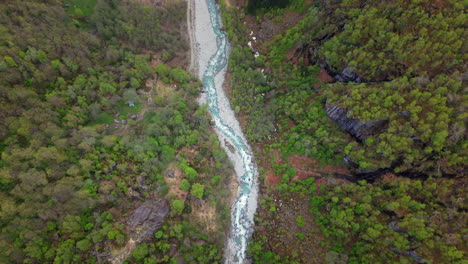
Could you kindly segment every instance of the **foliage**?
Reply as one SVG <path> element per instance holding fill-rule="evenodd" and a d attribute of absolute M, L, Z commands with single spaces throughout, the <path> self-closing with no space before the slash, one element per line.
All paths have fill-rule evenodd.
<path fill-rule="evenodd" d="M 264 54 L 261 60 L 253 60 L 249 49 L 243 47 L 246 40 L 241 37 L 248 31 L 238 24 L 239 18 L 230 11 L 226 11 L 224 22 L 236 30 L 228 32 L 234 44 L 229 66 L 232 73 L 232 82 L 236 88 L 232 100 L 234 107 L 247 115 L 246 136 L 253 141 L 265 141 L 277 127 L 284 141 L 280 145 L 307 155 L 329 160 L 337 151 L 345 154 L 365 171 L 391 167 L 397 172 L 413 170 L 433 175 L 461 173 L 467 160 L 464 136 L 466 116 L 463 110 L 466 105 L 462 92 L 463 53 L 461 40 L 466 33 L 462 23 L 466 15 L 461 12 L 463 5 L 454 1 L 443 4 L 398 1 L 394 2 L 356 1 L 317 1 L 320 8 L 311 7 L 302 20 L 282 34 L 277 35 L 268 45 L 268 54 Z M 332 105 L 339 105 L 349 110 L 349 116 L 362 121 L 385 120 L 387 125 L 379 132 L 369 137 L 364 143 L 354 142 L 328 122 L 323 110 L 324 101 Z M 324 65 L 330 73 L 339 73 L 345 68 L 359 76 L 364 83 L 359 84 L 339 82 L 322 86 L 314 92 L 310 88 L 316 81 L 312 78 L 317 72 L 314 63 Z M 309 58 L 309 65 L 300 57 L 296 63 L 286 60 L 286 54 L 292 51 Z M 265 71 L 266 77 L 259 73 L 259 67 L 266 67 L 270 71 Z M 293 129 L 287 129 L 292 126 L 284 118 L 294 121 Z M 284 124 L 286 129 L 281 129 L 280 124 Z M 309 105 L 316 107 L 306 110 Z"/>
<path fill-rule="evenodd" d="M 141 243 L 133 250 L 132 254 L 133 258 L 134 258 L 138 261 L 140 261 L 145 258 L 148 254 L 148 248 L 147 244 L 143 243 Z"/>
<path fill-rule="evenodd" d="M 205 186 L 201 184 L 197 183 L 196 182 L 193 186 L 192 184 L 191 193 L 192 195 L 199 199 L 201 199 L 203 198 Z"/>
<path fill-rule="evenodd" d="M 415 252 L 418 257 L 426 261 L 437 259 L 443 263 L 463 263 L 463 243 L 460 237 L 464 235 L 463 226 L 467 214 L 457 209 L 463 208 L 463 204 L 450 202 L 450 196 L 461 191 L 453 180 L 428 180 L 424 182 L 400 178 L 392 183 L 372 185 L 365 182 L 327 187 L 321 196 L 316 196 L 311 199 L 317 222 L 321 225 L 324 233 L 328 236 L 336 251 L 348 255 L 350 262 L 369 263 L 375 263 L 391 260 L 402 263 L 412 261 L 409 252 Z M 342 252 L 346 248 L 348 253 Z"/>
<path fill-rule="evenodd" d="M 185 191 L 189 191 L 191 187 L 191 186 L 190 182 L 186 179 L 183 179 L 181 182 L 180 186 L 179 186 L 181 190 Z"/>
<path fill-rule="evenodd" d="M 302 67 L 282 61 L 287 50 L 293 47 L 300 37 L 299 31 L 313 24 L 316 20 L 311 13 L 283 36 L 277 38 L 277 42 L 271 47 L 267 58 L 271 60 L 265 65 L 260 65 L 248 48 L 242 46 L 248 39 L 243 39 L 247 31 L 241 22 L 238 14 L 233 10 L 225 10 L 223 14 L 223 23 L 228 29 L 228 35 L 234 43 L 228 65 L 231 72 L 231 86 L 236 87 L 232 92 L 231 103 L 246 119 L 246 136 L 252 142 L 265 142 L 272 141 L 271 147 L 280 149 L 284 154 L 291 155 L 298 154 L 315 157 L 326 163 L 336 163 L 340 158 L 333 149 L 344 145 L 345 141 L 341 132 L 336 130 L 334 124 L 327 117 L 321 103 L 323 99 L 322 95 L 311 91 L 310 88 L 316 81 L 313 76 L 319 71 L 316 66 Z M 266 75 L 258 67 L 270 67 L 270 74 Z M 277 140 L 270 140 L 275 136 Z"/>
<path fill-rule="evenodd" d="M 462 95 L 462 81 L 459 77 L 464 70 L 462 65 L 463 51 L 461 39 L 466 35 L 463 22 L 467 16 L 461 12 L 463 5 L 453 0 L 433 9 L 435 3 L 397 1 L 392 3 L 377 2 L 347 1 L 340 5 L 333 3 L 324 3 L 324 8 L 333 12 L 328 23 L 345 23 L 343 31 L 324 42 L 318 50 L 318 55 L 324 57 L 331 68 L 337 71 L 347 67 L 365 80 L 364 84 L 332 84 L 327 87 L 328 103 L 341 105 L 349 109 L 352 117 L 365 121 L 372 120 L 388 120 L 388 126 L 383 132 L 366 140 L 364 146 L 353 144 L 348 147 L 348 153 L 358 164 L 373 164 L 373 167 L 388 167 L 392 164 L 399 164 L 396 171 L 404 171 L 411 168 L 435 175 L 451 172 L 467 163 L 466 143 L 463 136 L 465 115 L 463 109 L 466 102 Z M 363 149 L 367 154 L 361 155 Z"/>
<path fill-rule="evenodd" d="M 63 2 L 66 9 L 68 13 L 79 18 L 91 15 L 94 9 L 97 0 L 64 0 Z"/>
<path fill-rule="evenodd" d="M 129 239 L 124 223 L 139 201 L 155 196 L 174 200 L 162 172 L 167 170 L 169 165 L 186 164 L 192 181 L 207 187 L 214 176 L 232 173 L 218 145 L 213 143 L 206 111 L 198 107 L 196 100 L 200 84 L 181 68 L 167 67 L 168 72 L 164 81 L 173 89 L 167 97 L 149 97 L 145 83 L 154 77 L 158 68 L 151 64 L 152 57 L 141 49 L 150 45 L 153 53 L 162 49 L 183 50 L 186 44 L 178 39 L 180 30 L 167 31 L 160 29 L 168 23 L 177 30 L 184 20 L 185 10 L 183 1 L 161 7 L 144 7 L 137 1 L 97 1 L 95 8 L 87 10 L 79 6 L 93 1 L 76 1 L 77 9 L 67 11 L 56 1 L 8 1 L 0 3 L 0 55 L 0 187 L 0 233 L 0 263 L 97 263 L 95 256 L 106 254 L 113 248 L 123 247 Z M 198 249 L 199 254 L 210 260 L 218 258 L 229 216 L 222 200 L 222 179 L 214 184 L 200 193 L 218 202 L 215 210 L 220 211 L 218 230 L 207 235 L 202 222 L 184 220 L 190 210 L 184 211 L 184 204 L 193 205 L 191 200 L 170 202 L 177 214 L 168 218 L 159 236 L 138 246 L 130 263 L 170 263 L 175 261 L 169 250 L 175 238 L 179 241 L 176 251 L 183 255 L 202 239 L 206 244 Z M 75 12 L 79 8 L 84 12 L 83 16 Z M 208 165 L 216 162 L 222 165 L 215 167 Z M 156 104 L 146 104 L 152 98 Z M 197 153 L 193 157 L 186 153 Z"/>
<path fill-rule="evenodd" d="M 92 25 L 97 31 L 99 35 L 107 39 L 111 39 L 117 37 L 129 42 L 134 47 L 140 47 L 159 50 L 163 49 L 169 52 L 179 52 L 187 48 L 186 43 L 180 40 L 181 36 L 181 31 L 176 25 L 185 20 L 185 12 L 180 11 L 185 9 L 185 1 L 172 1 L 173 3 L 163 7 L 159 7 L 155 5 L 150 8 L 146 7 L 135 1 L 127 1 L 115 0 L 111 1 L 101 0 L 97 0 L 97 2 L 90 20 Z M 163 27 L 169 27 L 173 30 L 162 30 Z"/>
<path fill-rule="evenodd" d="M 232 45 L 228 68 L 230 72 L 231 102 L 235 111 L 245 122 L 244 130 L 249 141 L 264 149 L 256 153 L 266 170 L 275 170 L 282 178 L 275 191 L 265 190 L 262 196 L 266 199 L 273 194 L 279 200 L 290 200 L 306 194 L 310 197 L 310 213 L 295 218 L 297 226 L 308 227 L 309 219 L 315 219 L 328 239 L 318 250 L 325 249 L 321 262 L 338 263 L 410 263 L 419 258 L 428 263 L 462 263 L 466 216 L 461 188 L 467 160 L 466 135 L 466 97 L 463 93 L 466 54 L 461 40 L 466 38 L 464 5 L 458 1 L 332 1 L 318 0 L 302 15 L 296 14 L 300 21 L 270 39 L 259 36 L 255 48 L 262 54 L 256 58 L 247 46 L 252 18 L 246 18 L 236 10 L 222 5 L 223 22 Z M 392 171 L 410 179 L 399 178 L 373 183 L 323 185 L 317 195 L 315 186 L 306 188 L 291 181 L 291 164 L 276 165 L 278 155 L 284 162 L 290 155 L 302 155 L 321 160 L 320 165 L 342 163 L 345 156 L 353 172 Z M 248 251 L 257 263 L 292 263 L 296 257 L 290 244 L 284 251 L 272 241 L 287 234 L 265 215 L 291 216 L 280 215 L 278 203 L 271 202 L 261 205 L 255 222 L 270 231 L 256 233 Z M 385 125 L 359 143 L 326 116 L 325 105 L 338 105 L 348 110 L 348 116 L 363 122 L 383 120 Z M 261 4 L 274 4 L 267 1 L 249 1 L 246 12 L 255 15 L 260 27 L 276 23 L 271 21 L 272 15 L 280 18 L 284 13 L 273 8 L 268 14 Z M 331 83 L 318 82 L 317 77 L 340 74 L 345 70 L 354 74 L 353 82 L 335 80 Z M 307 232 L 296 232 L 296 239 L 300 240 L 307 237 Z M 420 176 L 426 180 L 411 179 Z"/>
<path fill-rule="evenodd" d="M 179 200 L 173 200 L 172 203 L 172 209 L 175 215 L 178 215 L 182 214 L 183 211 L 185 206 L 183 201 Z"/>

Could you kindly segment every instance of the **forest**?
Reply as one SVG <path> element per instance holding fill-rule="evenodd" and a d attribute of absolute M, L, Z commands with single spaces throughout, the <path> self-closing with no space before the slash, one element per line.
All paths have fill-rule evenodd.
<path fill-rule="evenodd" d="M 124 263 L 176 263 L 181 260 L 190 263 L 220 263 L 226 227 L 229 223 L 228 191 L 224 187 L 233 171 L 212 130 L 206 109 L 198 105 L 196 98 L 200 91 L 201 83 L 171 61 L 176 57 L 182 62 L 186 56 L 188 45 L 184 38 L 186 2 L 174 1 L 163 6 L 145 5 L 137 1 L 103 0 L 91 1 L 9 0 L 0 2 L 0 200 L 0 263 L 7 263 Z M 129 230 L 148 203 L 159 203 L 161 223 L 140 234 Z"/>
<path fill-rule="evenodd" d="M 260 192 L 254 230 L 248 251 L 251 262 L 260 264 L 333 263 L 467 263 L 467 217 L 465 172 L 468 161 L 466 97 L 467 60 L 466 2 L 455 0 L 314 0 L 219 0 L 223 27 L 230 40 L 230 52 L 225 87 L 232 107 L 253 150 L 260 175 Z M 204 263 L 223 263 L 223 249 L 230 222 L 231 197 L 237 188 L 232 180 L 235 173 L 213 130 L 207 107 L 197 103 L 203 84 L 187 71 L 189 48 L 186 20 L 187 2 L 183 0 L 163 1 L 129 0 L 4 0 L 0 5 L 0 263 Z"/>
<path fill-rule="evenodd" d="M 262 176 L 260 206 L 256 219 L 256 227 L 249 251 L 255 263 L 466 263 L 466 233 L 465 174 L 467 162 L 466 111 L 467 102 L 465 93 L 466 71 L 466 4 L 459 1 L 365 1 L 358 0 L 313 1 L 272 1 L 250 0 L 245 6 L 239 0 L 234 8 L 222 4 L 223 23 L 232 45 L 228 71 L 231 103 L 243 125 L 247 137 L 254 147 Z"/>

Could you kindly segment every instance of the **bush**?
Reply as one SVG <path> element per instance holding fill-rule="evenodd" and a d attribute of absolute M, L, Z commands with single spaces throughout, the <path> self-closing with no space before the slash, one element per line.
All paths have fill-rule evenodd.
<path fill-rule="evenodd" d="M 86 251 L 90 249 L 92 244 L 91 243 L 88 239 L 83 239 L 85 240 L 78 241 L 76 245 L 77 248 L 82 251 Z"/>
<path fill-rule="evenodd" d="M 189 181 L 187 179 L 183 179 L 181 182 L 180 187 L 181 190 L 185 191 L 189 191 L 191 186 Z"/>
<path fill-rule="evenodd" d="M 148 254 L 148 247 L 146 243 L 141 243 L 143 244 L 139 244 L 134 250 L 132 254 L 133 258 L 135 258 L 137 260 L 141 260 L 145 258 Z"/>
<path fill-rule="evenodd" d="M 199 199 L 203 199 L 202 198 L 204 194 L 204 190 L 205 186 L 201 184 L 197 183 L 192 186 L 191 193 L 192 195 Z"/>
<path fill-rule="evenodd" d="M 182 214 L 183 210 L 184 210 L 185 206 L 184 202 L 180 200 L 173 200 L 172 203 L 173 214 L 175 215 L 179 215 Z"/>

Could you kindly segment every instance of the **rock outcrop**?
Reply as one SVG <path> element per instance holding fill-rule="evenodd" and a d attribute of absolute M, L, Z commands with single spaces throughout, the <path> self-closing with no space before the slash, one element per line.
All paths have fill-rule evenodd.
<path fill-rule="evenodd" d="M 328 117 L 335 121 L 344 130 L 360 142 L 365 142 L 366 138 L 383 130 L 387 123 L 387 120 L 374 120 L 363 122 L 357 119 L 351 118 L 348 115 L 348 111 L 344 108 L 334 105 L 326 104 L 325 107 Z"/>
<path fill-rule="evenodd" d="M 165 219 L 169 213 L 169 205 L 167 201 L 163 199 L 154 199 L 145 201 L 141 206 L 139 206 L 129 218 L 127 222 L 128 226 L 130 230 L 130 237 L 139 242 L 144 240 L 151 236 L 163 223 Z"/>
<path fill-rule="evenodd" d="M 352 82 L 361 83 L 363 79 L 362 76 L 358 76 L 347 67 L 340 72 L 334 76 L 334 79 L 341 82 Z"/>
<path fill-rule="evenodd" d="M 304 47 L 298 50 L 299 53 L 304 52 L 307 54 L 306 57 L 310 65 L 318 65 L 321 69 L 327 71 L 328 75 L 333 76 L 334 81 L 347 83 L 350 82 L 360 83 L 364 82 L 363 76 L 357 74 L 350 69 L 350 67 L 346 67 L 341 70 L 335 69 L 328 64 L 328 60 L 324 57 L 320 57 L 318 51 L 320 44 L 316 44 L 308 47 Z M 320 43 L 326 40 L 333 35 L 327 35 L 322 39 L 317 42 Z"/>
<path fill-rule="evenodd" d="M 167 200 L 163 199 L 152 199 L 144 202 L 137 208 L 127 220 L 127 225 L 126 227 L 129 238 L 125 246 L 117 249 L 113 249 L 108 259 L 108 262 L 114 264 L 122 264 L 128 259 L 137 245 L 145 240 L 151 238 L 155 231 L 160 228 L 169 213 L 169 204 Z"/>

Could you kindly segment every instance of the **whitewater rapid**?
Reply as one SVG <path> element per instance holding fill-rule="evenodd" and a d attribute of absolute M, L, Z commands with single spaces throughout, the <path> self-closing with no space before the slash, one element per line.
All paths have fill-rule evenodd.
<path fill-rule="evenodd" d="M 232 264 L 237 263 L 241 264 L 246 262 L 246 253 L 248 242 L 253 232 L 254 216 L 257 206 L 258 185 L 257 180 L 258 174 L 252 152 L 231 107 L 222 87 L 224 80 L 229 52 L 229 45 L 226 34 L 221 31 L 220 11 L 214 0 L 189 0 L 189 30 L 191 34 L 191 44 L 192 54 L 191 65 L 192 71 L 196 71 L 204 86 L 203 94 L 200 99 L 200 103 L 206 103 L 212 116 L 220 143 L 233 163 L 238 178 L 239 186 L 236 199 L 232 206 L 231 217 L 232 221 L 230 234 L 227 239 L 225 251 L 225 264 Z M 235 151 L 231 152 L 225 142 L 226 141 L 234 147 Z"/>

